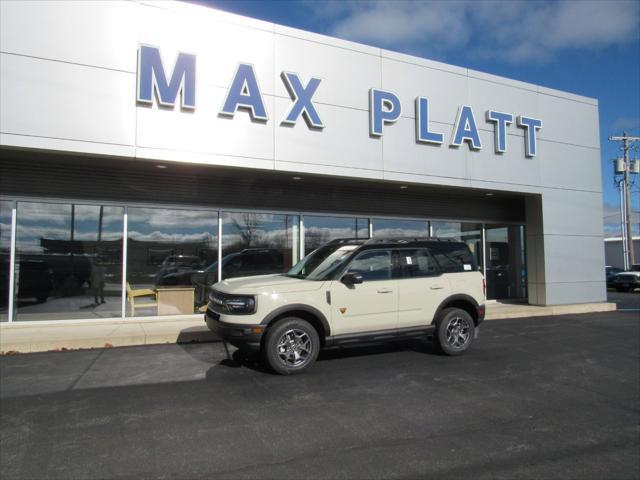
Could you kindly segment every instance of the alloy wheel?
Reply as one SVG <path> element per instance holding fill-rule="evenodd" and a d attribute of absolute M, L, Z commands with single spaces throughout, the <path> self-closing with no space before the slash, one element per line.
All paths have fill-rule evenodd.
<path fill-rule="evenodd" d="M 309 358 L 312 352 L 313 346 L 311 338 L 309 334 L 303 330 L 299 329 L 289 329 L 280 337 L 277 343 L 277 353 L 282 364 L 287 367 L 298 367 L 304 364 Z"/>

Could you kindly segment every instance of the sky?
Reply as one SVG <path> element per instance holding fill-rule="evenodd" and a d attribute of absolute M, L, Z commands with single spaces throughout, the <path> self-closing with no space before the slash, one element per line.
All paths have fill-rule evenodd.
<path fill-rule="evenodd" d="M 612 160 L 622 155 L 619 144 L 608 140 L 610 135 L 621 135 L 624 130 L 630 135 L 640 136 L 640 0 L 380 0 L 376 1 L 324 0 L 191 0 L 197 3 L 242 15 L 464 67 L 598 99 L 599 103 L 602 176 L 605 236 L 620 235 L 619 193 L 614 184 Z M 640 236 L 640 177 L 632 188 L 633 231 Z M 640 141 L 630 156 L 640 159 Z"/>

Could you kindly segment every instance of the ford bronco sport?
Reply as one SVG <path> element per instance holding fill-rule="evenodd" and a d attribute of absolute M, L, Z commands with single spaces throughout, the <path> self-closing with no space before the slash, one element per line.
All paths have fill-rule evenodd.
<path fill-rule="evenodd" d="M 478 324 L 484 320 L 484 280 L 467 245 L 463 242 L 431 238 L 427 239 L 378 239 L 362 240 L 346 239 L 334 240 L 312 252 L 286 273 L 229 279 L 216 283 L 212 288 L 205 317 L 208 327 L 223 339 L 247 353 L 261 353 L 266 363 L 277 373 L 290 374 L 302 372 L 313 364 L 321 348 L 417 337 L 433 338 L 446 355 L 460 355 L 469 349 L 476 335 Z"/>

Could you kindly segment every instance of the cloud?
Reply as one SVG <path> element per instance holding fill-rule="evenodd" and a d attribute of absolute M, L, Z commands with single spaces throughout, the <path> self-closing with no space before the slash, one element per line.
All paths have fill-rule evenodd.
<path fill-rule="evenodd" d="M 618 117 L 611 125 L 610 130 L 617 133 L 619 132 L 626 131 L 638 130 L 640 127 L 640 118 L 636 117 Z"/>
<path fill-rule="evenodd" d="M 384 0 L 372 2 L 338 1 L 306 2 L 320 23 L 326 26 L 327 33 L 343 38 L 393 49 L 435 57 L 451 54 L 499 59 L 515 63 L 532 61 L 541 62 L 548 61 L 567 50 L 595 50 L 639 41 L 640 2 L 634 0 L 536 1 L 522 2 L 518 1 L 472 0 L 444 1 Z"/>

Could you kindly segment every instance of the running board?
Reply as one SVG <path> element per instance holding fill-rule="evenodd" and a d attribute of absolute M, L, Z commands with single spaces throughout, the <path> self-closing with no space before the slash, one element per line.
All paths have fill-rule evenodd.
<path fill-rule="evenodd" d="M 428 325 L 426 326 L 401 328 L 400 329 L 366 332 L 355 334 L 346 334 L 327 337 L 325 340 L 325 347 L 352 345 L 367 343 L 371 343 L 384 342 L 394 340 L 414 338 L 427 337 L 432 340 L 436 329 L 435 325 Z"/>

